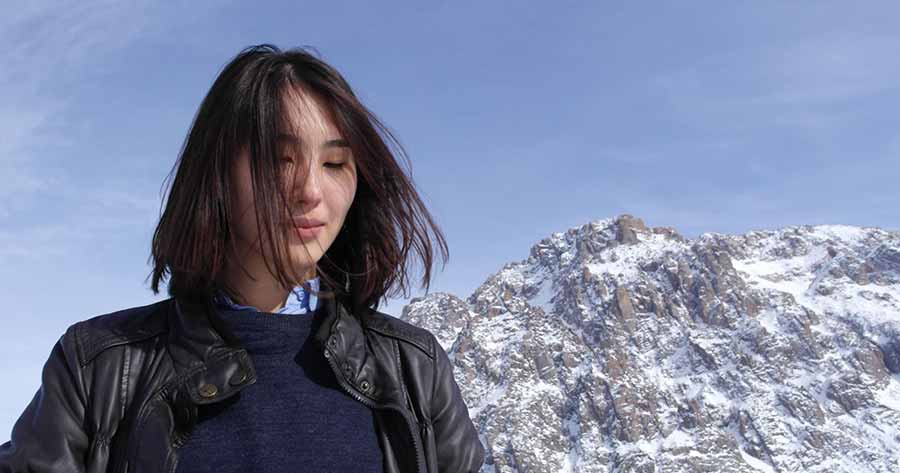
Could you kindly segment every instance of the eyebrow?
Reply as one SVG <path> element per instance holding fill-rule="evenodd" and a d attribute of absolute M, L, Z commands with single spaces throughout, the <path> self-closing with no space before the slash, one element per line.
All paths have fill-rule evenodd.
<path fill-rule="evenodd" d="M 322 144 L 321 149 L 336 148 L 350 148 L 349 143 L 344 139 L 331 139 Z M 302 144 L 302 139 L 292 134 L 281 133 L 277 135 L 276 140 L 282 142 L 286 141 L 291 143 Z"/>

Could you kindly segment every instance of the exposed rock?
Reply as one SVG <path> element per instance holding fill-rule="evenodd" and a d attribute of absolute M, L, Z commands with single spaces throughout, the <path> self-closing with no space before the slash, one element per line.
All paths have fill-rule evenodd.
<path fill-rule="evenodd" d="M 708 233 L 689 241 L 669 227 L 648 228 L 641 219 L 626 214 L 554 233 L 533 246 L 526 260 L 505 265 L 465 300 L 441 292 L 412 300 L 402 317 L 433 332 L 452 357 L 454 373 L 489 453 L 483 472 L 752 472 L 765 470 L 819 472 L 896 472 L 900 438 L 900 233 L 838 225 L 800 226 L 736 235 Z"/>
<path fill-rule="evenodd" d="M 627 214 L 621 214 L 616 220 L 616 241 L 625 244 L 631 244 L 638 243 L 637 233 L 647 233 L 649 231 L 642 220 Z"/>

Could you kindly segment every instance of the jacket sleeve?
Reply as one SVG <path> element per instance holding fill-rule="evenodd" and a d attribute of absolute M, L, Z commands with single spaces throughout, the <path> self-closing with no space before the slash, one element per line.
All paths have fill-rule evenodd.
<path fill-rule="evenodd" d="M 432 426 L 435 437 L 439 473 L 471 473 L 479 471 L 484 461 L 485 449 L 479 439 L 478 432 L 469 414 L 457 383 L 453 375 L 453 368 L 446 352 L 432 335 L 432 342 L 435 348 L 435 385 L 433 389 L 431 412 Z"/>
<path fill-rule="evenodd" d="M 86 395 L 78 358 L 73 324 L 55 344 L 42 370 L 42 384 L 13 427 L 10 440 L 0 446 L 0 473 L 85 472 L 84 462 L 90 442 L 84 426 Z"/>

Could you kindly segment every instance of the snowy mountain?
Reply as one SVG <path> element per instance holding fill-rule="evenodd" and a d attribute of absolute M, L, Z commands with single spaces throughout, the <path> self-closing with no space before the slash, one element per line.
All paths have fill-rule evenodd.
<path fill-rule="evenodd" d="M 624 215 L 556 233 L 533 246 L 526 260 L 505 265 L 465 300 L 442 292 L 411 300 L 400 317 L 433 332 L 452 357 L 456 376 L 489 454 L 482 472 L 836 472 L 900 472 L 900 232 L 840 225 L 799 226 L 735 235 L 708 233 L 690 241 L 668 227 L 648 228 L 640 218 Z"/>

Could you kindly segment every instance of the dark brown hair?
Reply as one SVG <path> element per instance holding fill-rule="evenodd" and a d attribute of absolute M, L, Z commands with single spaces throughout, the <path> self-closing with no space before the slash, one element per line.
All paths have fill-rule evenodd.
<path fill-rule="evenodd" d="M 377 310 L 381 297 L 397 295 L 399 289 L 408 297 L 407 257 L 412 247 L 420 255 L 424 270 L 422 285 L 427 291 L 431 279 L 432 247 L 427 232 L 431 228 L 441 248 L 445 264 L 448 258 L 447 242 L 417 194 L 412 182 L 398 165 L 395 153 L 410 161 L 398 140 L 358 99 L 340 73 L 303 47 L 282 51 L 269 43 L 245 48 L 223 68 L 198 109 L 173 169 L 177 171 L 152 241 L 152 291 L 157 295 L 160 280 L 169 275 L 168 295 L 211 308 L 215 291 L 225 288 L 222 277 L 229 246 L 235 244 L 228 207 L 232 163 L 242 148 L 249 151 L 260 238 L 275 257 L 274 271 L 262 251 L 266 266 L 286 288 L 295 285 L 283 264 L 289 253 L 289 240 L 276 222 L 287 208 L 283 189 L 266 183 L 282 182 L 276 140 L 283 114 L 282 93 L 290 86 L 301 86 L 321 97 L 338 129 L 349 145 L 358 169 L 358 186 L 341 232 L 317 264 L 317 274 L 331 291 L 322 290 L 319 297 L 347 297 L 354 314 L 361 315 L 363 307 Z M 344 290 L 345 280 L 349 279 L 349 292 Z"/>

